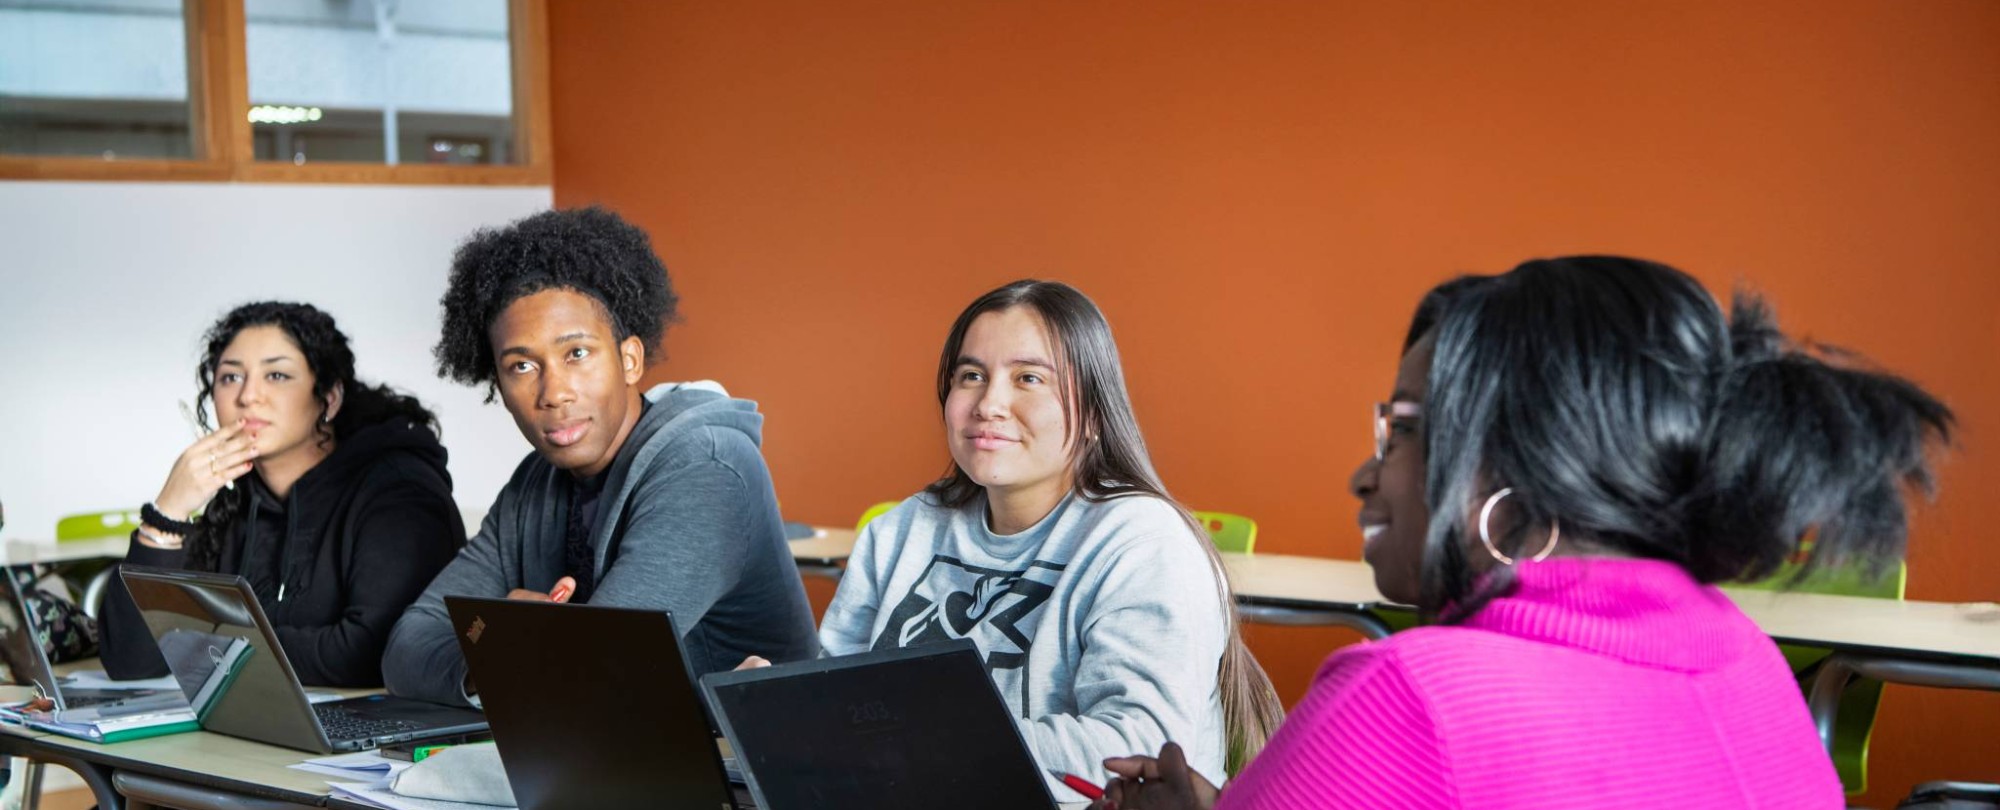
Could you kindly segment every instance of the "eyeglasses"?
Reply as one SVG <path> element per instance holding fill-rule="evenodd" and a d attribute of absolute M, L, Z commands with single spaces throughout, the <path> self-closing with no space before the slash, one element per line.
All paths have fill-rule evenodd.
<path fill-rule="evenodd" d="M 1415 419 L 1422 415 L 1422 404 L 1408 401 L 1396 401 L 1387 403 L 1376 403 L 1373 407 L 1373 424 L 1375 440 L 1374 458 L 1379 461 L 1384 459 L 1389 446 L 1392 422 L 1397 419 Z"/>

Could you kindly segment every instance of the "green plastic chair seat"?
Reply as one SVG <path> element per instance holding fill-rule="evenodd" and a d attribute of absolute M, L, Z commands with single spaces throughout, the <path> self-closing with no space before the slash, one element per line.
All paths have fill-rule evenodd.
<path fill-rule="evenodd" d="M 127 536 L 139 527 L 141 520 L 137 511 L 116 510 L 112 511 L 72 515 L 59 519 L 56 530 L 57 542 Z"/>
<path fill-rule="evenodd" d="M 856 524 L 856 531 L 862 531 L 872 520 L 889 511 L 901 502 L 895 501 L 886 501 L 875 504 L 863 512 Z"/>
<path fill-rule="evenodd" d="M 1229 553 L 1253 554 L 1257 533 L 1257 524 L 1253 519 L 1241 515 L 1219 512 L 1197 511 L 1193 515 L 1206 529 L 1218 551 Z"/>

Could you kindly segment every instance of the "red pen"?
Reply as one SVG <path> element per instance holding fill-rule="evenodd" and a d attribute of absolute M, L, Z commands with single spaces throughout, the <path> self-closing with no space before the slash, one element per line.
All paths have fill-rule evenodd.
<path fill-rule="evenodd" d="M 1095 801 L 1103 797 L 1104 793 L 1102 789 L 1082 777 L 1048 768 L 1048 772 L 1073 790 L 1090 800 Z"/>

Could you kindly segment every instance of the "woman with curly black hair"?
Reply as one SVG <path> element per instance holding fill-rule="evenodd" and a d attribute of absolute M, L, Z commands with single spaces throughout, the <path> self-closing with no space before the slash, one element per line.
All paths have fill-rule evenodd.
<path fill-rule="evenodd" d="M 544 212 L 503 228 L 478 232 L 457 251 L 444 298 L 443 335 L 435 351 L 441 376 L 497 393 L 532 448 L 491 508 L 479 531 L 397 625 L 383 664 L 388 687 L 395 694 L 440 702 L 469 702 L 472 687 L 443 602 L 446 595 L 548 600 L 672 611 L 696 674 L 728 668 L 754 651 L 790 660 L 816 654 L 813 620 L 781 527 L 769 474 L 760 453 L 762 417 L 753 401 L 731 398 L 712 382 L 641 388 L 645 369 L 661 360 L 665 327 L 674 319 L 678 298 L 645 233 L 606 210 L 592 208 Z"/>
<path fill-rule="evenodd" d="M 221 426 L 180 454 L 158 496 L 141 510 L 144 523 L 133 535 L 127 563 L 244 575 L 255 590 L 300 680 L 311 686 L 368 687 L 382 684 L 381 655 L 396 620 L 456 551 L 465 537 L 432 414 L 414 398 L 356 379 L 354 352 L 331 316 L 307 304 L 260 301 L 235 308 L 207 330 L 204 356 L 196 370 L 198 419 L 206 428 L 210 403 Z M 103 664 L 114 678 L 139 678 L 166 675 L 167 667 L 126 590 L 112 588 L 101 618 Z"/>

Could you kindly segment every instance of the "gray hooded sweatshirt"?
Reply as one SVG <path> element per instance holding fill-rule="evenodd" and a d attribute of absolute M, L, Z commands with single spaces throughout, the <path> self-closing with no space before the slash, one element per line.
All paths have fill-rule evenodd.
<path fill-rule="evenodd" d="M 591 539 L 596 585 L 589 604 L 671 611 L 682 635 L 683 649 L 695 674 L 728 670 L 753 653 L 780 662 L 817 656 L 813 616 L 785 539 L 769 474 L 760 453 L 762 418 L 754 402 L 689 385 L 661 385 L 645 393 L 649 404 L 607 472 Z M 383 658 L 383 675 L 390 693 L 435 702 L 465 704 L 467 670 L 443 599 L 447 595 L 502 597 L 517 587 L 547 593 L 564 573 L 565 532 L 574 477 L 531 452 L 498 496 L 476 534 L 395 625 Z"/>

